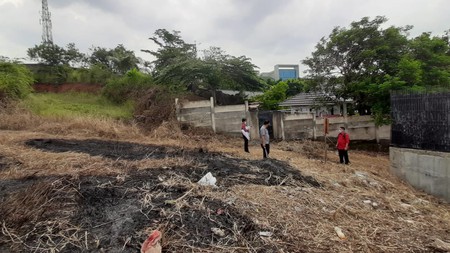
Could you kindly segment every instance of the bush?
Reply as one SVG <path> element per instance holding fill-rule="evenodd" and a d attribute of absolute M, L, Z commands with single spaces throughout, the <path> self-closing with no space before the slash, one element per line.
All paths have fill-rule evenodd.
<path fill-rule="evenodd" d="M 130 99 L 137 98 L 141 94 L 154 85 L 151 76 L 140 72 L 136 69 L 131 69 L 133 70 L 128 71 L 124 76 L 110 79 L 107 83 L 102 92 L 104 96 L 113 102 L 118 103 L 123 103 Z"/>
<path fill-rule="evenodd" d="M 33 80 L 32 74 L 25 66 L 14 63 L 4 62 L 0 62 L 0 100 L 5 98 L 16 99 L 20 99 L 25 97 L 31 93 Z"/>
<path fill-rule="evenodd" d="M 61 65 L 59 66 L 39 65 L 31 67 L 34 75 L 33 76 L 37 83 L 54 84 L 59 84 L 64 83 L 67 81 L 70 71 L 71 73 L 71 67 Z"/>
<path fill-rule="evenodd" d="M 72 68 L 69 66 L 64 65 L 52 66 L 39 64 L 37 65 L 29 66 L 34 75 L 34 77 L 37 83 L 53 84 L 72 83 L 82 83 L 101 84 L 105 84 L 113 75 L 111 71 L 98 65 L 94 65 L 89 68 Z"/>

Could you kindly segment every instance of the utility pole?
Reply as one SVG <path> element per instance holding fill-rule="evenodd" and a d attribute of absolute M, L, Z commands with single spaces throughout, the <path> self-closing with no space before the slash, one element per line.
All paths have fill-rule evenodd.
<path fill-rule="evenodd" d="M 47 0 L 42 0 L 42 9 L 41 18 L 40 23 L 41 21 L 43 31 L 42 32 L 42 43 L 45 44 L 53 44 L 52 31 L 51 15 L 48 8 L 48 4 Z"/>

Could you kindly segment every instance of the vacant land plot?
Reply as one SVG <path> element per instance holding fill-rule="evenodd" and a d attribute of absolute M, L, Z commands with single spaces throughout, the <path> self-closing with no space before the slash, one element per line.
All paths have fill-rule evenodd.
<path fill-rule="evenodd" d="M 240 139 L 221 136 L 192 134 L 195 130 L 182 131 L 171 123 L 144 135 L 133 127 L 120 125 L 99 129 L 79 125 L 79 130 L 68 121 L 55 128 L 35 127 L 38 131 L 20 127 L 21 131 L 0 131 L 0 219 L 1 225 L 0 252 L 138 252 L 141 244 L 151 230 L 158 229 L 163 233 L 163 252 L 435 252 L 444 251 L 438 242 L 450 242 L 450 206 L 437 199 L 413 189 L 390 174 L 388 157 L 384 154 L 361 152 L 350 152 L 351 166 L 339 165 L 333 151 L 328 153 L 329 160 L 325 165 L 321 160 L 322 151 L 310 143 L 284 142 L 273 144 L 272 159 L 260 160 L 260 149 L 255 142 L 249 154 L 242 152 Z M 196 182 L 209 171 L 217 178 L 217 187 L 199 186 Z M 335 229 L 341 229 L 345 237 L 340 238 Z"/>

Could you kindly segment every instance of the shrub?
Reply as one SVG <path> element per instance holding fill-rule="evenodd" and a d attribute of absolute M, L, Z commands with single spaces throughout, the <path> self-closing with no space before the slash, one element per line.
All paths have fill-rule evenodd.
<path fill-rule="evenodd" d="M 5 98 L 16 99 L 20 99 L 26 97 L 32 90 L 32 84 L 34 80 L 31 73 L 25 66 L 14 63 L 4 62 L 0 62 L 0 99 Z"/>
<path fill-rule="evenodd" d="M 103 95 L 110 100 L 116 103 L 123 103 L 130 99 L 137 97 L 149 88 L 153 86 L 153 82 L 152 77 L 148 75 L 140 72 L 136 69 L 131 69 L 133 70 L 128 71 L 124 76 L 110 79 L 107 83 L 103 90 Z"/>

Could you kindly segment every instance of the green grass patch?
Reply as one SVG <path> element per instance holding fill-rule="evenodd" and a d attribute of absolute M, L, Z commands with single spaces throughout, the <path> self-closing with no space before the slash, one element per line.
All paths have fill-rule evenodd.
<path fill-rule="evenodd" d="M 79 116 L 88 116 L 121 119 L 132 119 L 133 105 L 132 101 L 119 105 L 115 104 L 111 102 L 104 97 L 100 95 L 85 93 L 71 93 L 35 93 L 30 95 L 25 99 L 23 101 L 26 107 L 35 113 L 42 116 L 68 117 Z"/>

